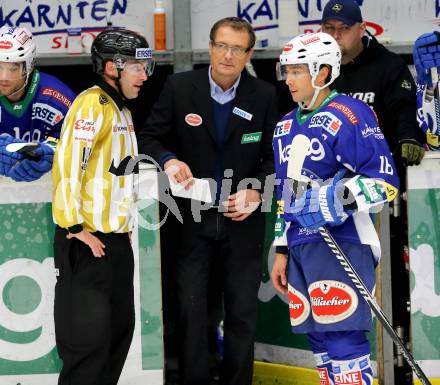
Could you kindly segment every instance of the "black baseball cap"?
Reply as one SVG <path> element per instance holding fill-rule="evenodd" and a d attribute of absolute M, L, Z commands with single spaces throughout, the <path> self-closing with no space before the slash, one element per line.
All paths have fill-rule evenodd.
<path fill-rule="evenodd" d="M 322 23 L 330 19 L 338 20 L 349 26 L 351 26 L 356 23 L 360 23 L 363 21 L 360 8 L 356 1 L 352 0 L 330 0 L 326 5 L 323 11 L 322 18 Z"/>

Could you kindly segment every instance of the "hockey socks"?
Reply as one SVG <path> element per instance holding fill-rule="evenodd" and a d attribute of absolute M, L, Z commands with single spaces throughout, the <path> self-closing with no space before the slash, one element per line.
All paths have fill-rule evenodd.
<path fill-rule="evenodd" d="M 332 363 L 332 367 L 334 378 L 334 385 L 373 385 L 373 373 L 372 369 L 369 354 L 361 357 L 355 358 L 348 360 L 343 360 L 339 361 L 333 360 Z"/>
<path fill-rule="evenodd" d="M 320 380 L 320 385 L 333 385 L 335 384 L 333 379 L 332 364 L 327 352 L 322 353 L 318 353 L 314 354 L 315 359 L 318 372 Z"/>

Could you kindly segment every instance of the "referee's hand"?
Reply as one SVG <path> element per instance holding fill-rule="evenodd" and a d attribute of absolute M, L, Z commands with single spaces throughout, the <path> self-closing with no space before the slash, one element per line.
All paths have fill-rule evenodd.
<path fill-rule="evenodd" d="M 100 239 L 95 236 L 91 233 L 84 229 L 80 232 L 75 234 L 69 233 L 66 235 L 67 239 L 77 238 L 79 240 L 83 242 L 90 247 L 91 250 L 94 256 L 95 257 L 100 258 L 104 256 L 105 254 L 104 250 L 106 246 L 102 243 Z"/>

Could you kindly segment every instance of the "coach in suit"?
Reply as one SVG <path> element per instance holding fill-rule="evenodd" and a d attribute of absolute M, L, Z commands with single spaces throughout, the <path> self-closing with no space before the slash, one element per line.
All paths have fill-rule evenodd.
<path fill-rule="evenodd" d="M 224 304 L 224 354 L 220 372 L 221 385 L 250 385 L 252 381 L 253 354 L 262 246 L 264 238 L 264 214 L 259 207 L 266 177 L 273 173 L 273 156 L 271 141 L 277 118 L 275 91 L 272 85 L 248 75 L 244 68 L 253 51 L 255 35 L 250 24 L 238 18 L 231 17 L 217 21 L 211 29 L 209 46 L 210 67 L 170 76 L 139 137 L 140 152 L 154 158 L 178 182 L 190 186 L 193 178 L 209 178 L 218 183 L 213 192 L 214 205 L 208 210 L 202 210 L 200 218 L 189 199 L 177 201 L 183 218 L 180 249 L 176 264 L 177 297 L 179 308 L 179 364 L 181 385 L 206 385 L 210 384 L 207 326 L 208 291 L 211 267 L 216 264 L 216 282 L 220 282 Z"/>

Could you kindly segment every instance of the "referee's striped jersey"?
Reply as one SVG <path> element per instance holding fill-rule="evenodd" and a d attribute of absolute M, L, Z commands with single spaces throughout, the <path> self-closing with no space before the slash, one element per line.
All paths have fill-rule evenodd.
<path fill-rule="evenodd" d="M 91 232 L 98 231 L 106 233 L 114 232 L 123 233 L 131 230 L 136 198 L 136 181 L 131 160 L 138 154 L 137 144 L 131 114 L 118 93 L 109 85 L 101 80 L 98 85 L 86 90 L 75 99 L 64 121 L 53 164 L 53 201 L 52 210 L 55 223 L 64 228 L 79 224 Z"/>

